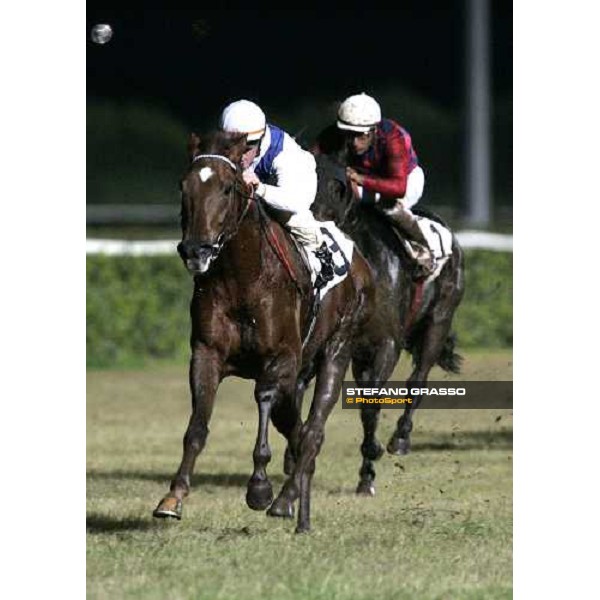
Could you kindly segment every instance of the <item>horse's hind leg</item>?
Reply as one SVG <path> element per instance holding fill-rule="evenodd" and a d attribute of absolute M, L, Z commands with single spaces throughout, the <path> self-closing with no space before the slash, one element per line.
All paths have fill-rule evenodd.
<path fill-rule="evenodd" d="M 380 406 L 370 406 L 362 405 L 360 409 L 361 420 L 363 428 L 363 441 L 361 445 L 361 452 L 363 459 L 359 473 L 360 479 L 356 490 L 356 494 L 375 495 L 374 481 L 376 476 L 373 463 L 379 459 L 386 450 L 376 437 L 376 432 L 380 415 Z M 375 352 L 369 351 L 361 353 L 355 353 L 352 364 L 354 377 L 357 383 L 378 382 L 382 383 L 388 380 L 398 361 L 400 353 L 400 346 L 393 338 L 389 338 L 382 343 L 378 345 Z"/>
<path fill-rule="evenodd" d="M 447 281 L 441 291 L 440 298 L 433 309 L 428 323 L 424 328 L 415 360 L 415 367 L 407 382 L 407 388 L 426 382 L 431 369 L 440 358 L 450 332 L 454 312 L 462 297 L 462 279 L 459 286 Z M 407 405 L 403 414 L 397 422 L 397 426 L 387 445 L 387 451 L 392 454 L 403 455 L 410 453 L 410 436 L 413 426 L 412 418 L 419 405 L 418 396 L 416 401 L 411 405 Z"/>
<path fill-rule="evenodd" d="M 311 365 L 310 372 L 303 374 L 301 373 L 297 381 L 294 402 L 294 408 L 289 411 L 293 415 L 294 425 L 290 429 L 285 420 L 280 428 L 275 421 L 275 416 L 273 419 L 274 423 L 280 432 L 285 436 L 288 441 L 285 452 L 283 470 L 286 475 L 291 475 L 295 466 L 295 457 L 294 442 L 297 442 L 297 436 L 292 436 L 292 432 L 298 433 L 301 425 L 301 418 L 304 394 L 314 373 Z"/>
<path fill-rule="evenodd" d="M 450 328 L 450 323 L 442 323 L 428 326 L 424 334 L 424 341 L 422 349 L 416 360 L 416 366 L 407 381 L 406 385 L 409 389 L 417 384 L 426 382 L 430 371 L 436 362 Z M 419 404 L 418 396 L 411 405 L 407 405 L 402 416 L 398 420 L 396 428 L 387 445 L 387 450 L 390 454 L 399 455 L 407 455 L 410 451 L 410 436 L 413 426 L 412 418 Z"/>
<path fill-rule="evenodd" d="M 153 513 L 153 517 L 164 518 L 170 517 L 181 519 L 183 498 L 189 494 L 193 469 L 197 457 L 204 448 L 209 431 L 208 427 L 212 413 L 217 389 L 221 376 L 221 363 L 215 352 L 203 346 L 199 346 L 193 350 L 190 365 L 189 379 L 192 396 L 192 414 L 183 441 L 183 456 L 178 470 L 170 485 L 170 491 L 161 501 Z"/>
<path fill-rule="evenodd" d="M 338 398 L 341 390 L 344 375 L 350 361 L 349 348 L 340 348 L 334 360 L 332 356 L 326 356 L 325 363 L 321 367 L 316 382 L 315 393 L 307 421 L 303 429 L 303 433 L 299 448 L 297 468 L 300 498 L 296 533 L 308 532 L 310 528 L 310 503 L 312 478 L 315 470 L 315 462 L 324 441 L 324 430 L 326 421 Z"/>
<path fill-rule="evenodd" d="M 300 505 L 296 533 L 304 532 L 310 530 L 310 491 L 312 478 L 315 468 L 315 461 L 324 440 L 324 425 L 339 396 L 344 375 L 350 359 L 349 350 L 336 344 L 332 347 L 332 351 L 327 353 L 319 370 L 315 388 L 315 393 L 307 421 L 302 425 L 296 465 L 293 473 L 285 483 L 280 493 L 267 512 L 271 516 L 291 516 L 293 512 L 293 504 L 300 495 Z"/>

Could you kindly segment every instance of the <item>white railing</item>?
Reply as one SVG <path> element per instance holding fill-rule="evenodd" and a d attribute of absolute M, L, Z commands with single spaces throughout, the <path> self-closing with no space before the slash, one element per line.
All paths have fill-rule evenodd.
<path fill-rule="evenodd" d="M 179 240 L 162 240 L 140 241 L 133 241 L 106 239 L 86 239 L 86 254 L 125 255 L 129 255 L 144 256 L 177 254 L 176 249 Z"/>
<path fill-rule="evenodd" d="M 176 246 L 180 240 L 128 241 L 124 240 L 102 239 L 86 239 L 86 254 L 150 256 L 155 255 L 176 255 Z M 504 252 L 513 252 L 513 239 L 512 235 L 465 230 L 455 233 L 462 247 L 466 249 L 483 249 Z"/>

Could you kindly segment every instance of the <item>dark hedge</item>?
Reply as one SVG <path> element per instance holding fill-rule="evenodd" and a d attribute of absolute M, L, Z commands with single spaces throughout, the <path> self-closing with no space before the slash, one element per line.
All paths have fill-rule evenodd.
<path fill-rule="evenodd" d="M 189 302 L 192 291 L 192 281 L 177 256 L 141 257 L 119 257 L 91 255 L 87 257 L 87 364 L 91 367 L 106 367 L 138 365 L 149 359 L 182 359 L 188 355 L 189 342 Z M 512 347 L 512 254 L 477 250 L 466 251 L 466 293 L 455 318 L 454 329 L 458 336 L 458 348 L 481 347 Z"/>

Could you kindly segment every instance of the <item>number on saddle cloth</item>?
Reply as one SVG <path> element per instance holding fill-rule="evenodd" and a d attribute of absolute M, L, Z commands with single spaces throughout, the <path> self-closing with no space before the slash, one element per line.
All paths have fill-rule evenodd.
<path fill-rule="evenodd" d="M 328 245 L 332 255 L 335 255 L 338 251 L 344 263 L 340 265 L 336 265 L 334 261 L 332 261 L 334 274 L 338 276 L 342 276 L 348 272 L 350 266 L 348 260 L 343 251 L 335 239 L 329 231 L 329 230 L 324 227 L 319 227 L 322 233 L 329 238 L 330 242 Z"/>

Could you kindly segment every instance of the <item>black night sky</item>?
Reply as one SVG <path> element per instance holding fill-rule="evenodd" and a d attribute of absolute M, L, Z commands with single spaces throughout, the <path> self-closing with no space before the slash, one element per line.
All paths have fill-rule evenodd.
<path fill-rule="evenodd" d="M 87 12 L 88 33 L 94 23 L 110 23 L 114 31 L 113 39 L 103 46 L 87 42 L 87 89 L 89 98 L 132 99 L 150 101 L 168 110 L 191 127 L 200 114 L 214 114 L 230 100 L 246 97 L 273 107 L 319 94 L 337 100 L 359 91 L 369 92 L 373 85 L 395 82 L 436 104 L 458 110 L 464 101 L 465 7 L 466 0 L 456 0 L 437 3 L 410 0 L 394 10 L 339 8 L 265 10 L 256 7 L 243 9 L 103 9 L 89 8 Z M 493 92 L 496 98 L 509 98 L 512 91 L 512 2 L 504 0 L 491 0 L 491 47 Z"/>

